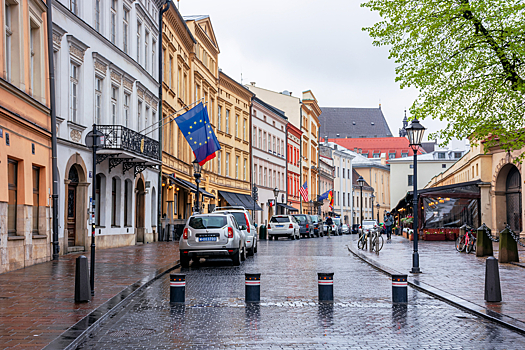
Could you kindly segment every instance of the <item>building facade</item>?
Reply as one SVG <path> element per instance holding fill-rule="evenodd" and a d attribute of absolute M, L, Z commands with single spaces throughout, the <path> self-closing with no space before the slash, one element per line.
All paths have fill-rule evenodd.
<path fill-rule="evenodd" d="M 47 27 L 47 15 L 45 2 L 28 0 L 14 2 L 2 1 L 0 22 L 3 29 L 0 44 L 3 49 L 0 53 L 0 178 L 4 180 L 0 186 L 0 273 L 6 272 L 50 260 L 52 252 L 50 196 L 52 190 L 51 141 L 51 131 Z"/>
<path fill-rule="evenodd" d="M 332 153 L 333 149 L 323 144 L 319 144 L 319 191 L 321 195 L 329 191 L 334 189 L 334 178 L 335 170 L 334 161 Z M 328 215 L 333 212 L 330 207 L 330 203 L 329 199 L 324 199 L 322 203 L 320 210 L 320 215 L 324 218 Z"/>
<path fill-rule="evenodd" d="M 299 211 L 301 207 L 301 202 L 299 189 L 302 184 L 300 182 L 300 151 L 302 135 L 302 131 L 291 123 L 287 123 L 287 183 L 288 205 L 289 205 Z"/>
<path fill-rule="evenodd" d="M 354 218 L 352 222 L 354 224 L 361 224 L 365 220 L 369 220 L 378 219 L 375 217 L 373 217 L 373 212 L 372 208 L 373 204 L 372 196 L 374 192 L 374 188 L 370 186 L 366 180 L 362 185 L 357 181 L 359 176 L 363 176 L 357 172 L 356 169 L 353 169 L 352 181 L 353 197 L 353 214 Z"/>
<path fill-rule="evenodd" d="M 283 112 L 255 97 L 253 101 L 252 110 L 252 137 L 253 173 L 253 184 L 257 186 L 258 190 L 258 202 L 263 211 L 255 214 L 255 221 L 260 224 L 268 222 L 273 214 L 277 214 L 284 213 L 282 204 L 286 205 L 287 190 L 286 153 L 287 120 Z M 274 189 L 277 189 L 277 203 L 275 203 L 275 196 Z"/>
<path fill-rule="evenodd" d="M 105 248 L 152 242 L 156 236 L 160 162 L 158 94 L 158 3 L 146 1 L 76 2 L 62 0 L 53 2 L 54 23 L 53 34 L 58 150 L 59 194 L 59 236 L 62 253 L 86 250 L 90 248 L 90 202 L 95 202 L 96 248 Z M 93 173 L 92 149 L 86 146 L 86 136 L 93 128 L 94 123 L 103 138 L 101 146 L 97 152 L 96 173 Z M 96 179 L 95 198 L 91 198 L 93 179 Z"/>
<path fill-rule="evenodd" d="M 334 169 L 334 211 L 333 209 L 334 214 L 341 217 L 342 223 L 351 224 L 353 215 L 352 209 L 353 205 L 352 188 L 353 178 L 352 161 L 355 157 L 353 154 L 344 148 L 332 142 L 328 142 L 328 146 L 332 148 L 332 153 Z"/>

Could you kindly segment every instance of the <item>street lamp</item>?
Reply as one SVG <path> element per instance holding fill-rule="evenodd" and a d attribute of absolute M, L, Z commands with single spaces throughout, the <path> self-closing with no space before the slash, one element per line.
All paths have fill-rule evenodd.
<path fill-rule="evenodd" d="M 363 216 L 363 210 L 362 212 L 363 204 L 363 188 L 365 180 L 364 179 L 362 176 L 359 176 L 357 182 L 360 188 L 360 223 L 362 226 Z"/>
<path fill-rule="evenodd" d="M 194 175 L 197 187 L 196 196 L 196 208 L 195 208 L 198 213 L 200 213 L 200 208 L 199 199 L 200 195 L 199 194 L 200 192 L 199 187 L 201 175 L 202 167 L 197 161 L 198 160 L 194 160 L 192 164 L 193 164 Z"/>
<path fill-rule="evenodd" d="M 371 207 L 371 218 L 373 221 L 373 214 L 374 202 L 375 196 L 372 192 L 371 199 L 372 200 Z"/>
<path fill-rule="evenodd" d="M 278 198 L 279 190 L 276 186 L 273 191 L 275 199 L 275 214 L 277 214 L 277 202 Z"/>
<path fill-rule="evenodd" d="M 380 204 L 378 203 L 376 204 L 377 212 L 377 219 L 378 223 L 380 222 L 379 217 Z"/>
<path fill-rule="evenodd" d="M 424 132 L 426 129 L 421 125 L 417 119 L 414 119 L 406 130 L 409 141 L 409 145 L 412 149 L 414 153 L 414 163 L 413 170 L 414 168 L 413 181 L 413 233 L 413 264 L 411 272 L 414 273 L 421 273 L 419 265 L 418 242 L 418 214 L 417 179 L 417 152 L 421 144 L 423 138 Z"/>

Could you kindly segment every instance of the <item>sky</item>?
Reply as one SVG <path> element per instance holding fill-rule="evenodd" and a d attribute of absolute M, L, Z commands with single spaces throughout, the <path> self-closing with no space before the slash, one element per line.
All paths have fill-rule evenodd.
<path fill-rule="evenodd" d="M 321 107 L 381 107 L 394 136 L 398 136 L 398 130 L 402 125 L 404 110 L 409 108 L 418 95 L 416 88 L 401 89 L 395 81 L 395 62 L 388 59 L 388 47 L 375 47 L 367 32 L 362 31 L 363 27 L 371 26 L 381 19 L 378 14 L 360 6 L 361 0 L 267 0 L 263 1 L 249 0 L 179 0 L 179 10 L 182 15 L 209 15 L 220 49 L 219 66 L 226 74 L 240 82 L 244 84 L 255 82 L 256 86 L 275 91 L 291 91 L 294 96 L 301 97 L 302 91 L 312 90 Z M 420 123 L 428 128 L 426 135 L 446 126 L 444 122 L 426 119 Z"/>

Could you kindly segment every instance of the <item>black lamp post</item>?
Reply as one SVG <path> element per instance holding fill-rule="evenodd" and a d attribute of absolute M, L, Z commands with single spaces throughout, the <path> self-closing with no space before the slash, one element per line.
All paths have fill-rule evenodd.
<path fill-rule="evenodd" d="M 417 184 L 417 153 L 422 141 L 425 129 L 419 122 L 417 119 L 414 119 L 406 130 L 409 141 L 409 145 L 412 149 L 414 153 L 414 159 L 413 190 L 413 229 L 414 233 L 413 244 L 413 265 L 411 271 L 413 273 L 421 273 L 419 265 L 418 242 L 418 207 Z"/>
<path fill-rule="evenodd" d="M 196 196 L 196 204 L 195 211 L 200 214 L 200 206 L 199 202 L 200 194 L 200 190 L 199 188 L 201 175 L 202 167 L 197 161 L 198 160 L 194 160 L 192 164 L 193 164 L 194 175 L 197 187 Z"/>
<path fill-rule="evenodd" d="M 273 190 L 273 192 L 275 199 L 275 214 L 277 214 L 277 202 L 278 198 L 279 190 L 276 186 Z"/>
<path fill-rule="evenodd" d="M 376 204 L 377 212 L 377 220 L 379 224 L 380 221 L 379 216 L 380 204 L 378 203 Z"/>
<path fill-rule="evenodd" d="M 371 218 L 369 218 L 373 220 L 374 215 L 373 217 L 373 214 L 374 202 L 375 196 L 372 192 L 371 199 L 372 200 L 371 207 Z"/>
<path fill-rule="evenodd" d="M 365 180 L 364 179 L 362 176 L 359 176 L 357 182 L 360 188 L 360 223 L 358 224 L 362 225 L 363 219 L 363 209 L 362 211 L 363 205 L 363 188 Z"/>

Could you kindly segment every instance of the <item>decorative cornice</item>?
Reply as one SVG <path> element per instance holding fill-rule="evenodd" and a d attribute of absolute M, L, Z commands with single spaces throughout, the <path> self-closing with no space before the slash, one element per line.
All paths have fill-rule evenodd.
<path fill-rule="evenodd" d="M 83 62 L 84 58 L 85 51 L 90 47 L 76 38 L 72 35 L 67 35 L 67 39 L 69 44 L 69 52 L 78 59 Z"/>
<path fill-rule="evenodd" d="M 56 51 L 60 50 L 61 46 L 61 41 L 63 36 L 67 31 L 62 28 L 56 24 L 54 22 L 53 24 L 53 44 L 54 48 Z"/>
<path fill-rule="evenodd" d="M 93 52 L 92 55 L 94 61 L 94 65 L 95 69 L 97 72 L 105 77 L 108 65 L 110 65 L 110 62 L 105 58 L 101 55 L 96 52 Z"/>

